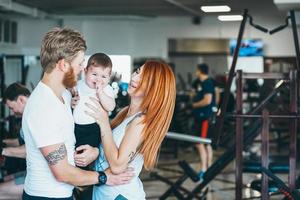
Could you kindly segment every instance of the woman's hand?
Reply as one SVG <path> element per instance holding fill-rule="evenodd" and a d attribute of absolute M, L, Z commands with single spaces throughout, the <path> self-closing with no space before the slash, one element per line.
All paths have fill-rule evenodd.
<path fill-rule="evenodd" d="M 96 160 L 99 154 L 99 149 L 95 147 L 91 147 L 90 145 L 82 145 L 78 147 L 77 147 L 75 152 L 74 154 L 74 158 L 76 166 L 82 167 L 86 167 L 87 166 L 95 160 Z"/>
<path fill-rule="evenodd" d="M 109 123 L 108 112 L 105 110 L 104 109 L 98 100 L 99 99 L 93 98 L 95 97 L 90 97 L 91 102 L 92 100 L 93 105 L 88 103 L 85 103 L 85 104 L 89 109 L 89 111 L 85 111 L 85 113 L 94 118 L 99 125 L 101 126 L 101 124 L 105 123 Z"/>

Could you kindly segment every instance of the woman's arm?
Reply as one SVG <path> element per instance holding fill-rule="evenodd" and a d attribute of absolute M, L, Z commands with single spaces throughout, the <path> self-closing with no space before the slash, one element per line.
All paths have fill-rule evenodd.
<path fill-rule="evenodd" d="M 113 139 L 112 132 L 109 122 L 108 114 L 107 113 L 100 104 L 95 98 L 91 98 L 94 104 L 95 105 L 87 104 L 87 105 L 92 111 L 86 113 L 95 118 L 100 127 L 101 131 L 101 136 L 102 144 L 106 158 L 110 165 L 112 172 L 116 174 L 120 173 L 126 169 L 129 163 L 134 157 L 138 147 L 141 142 L 141 135 L 144 125 L 142 124 L 143 116 L 138 117 L 135 119 L 127 126 L 125 135 L 119 148 L 118 149 Z"/>
<path fill-rule="evenodd" d="M 139 117 L 135 119 L 127 126 L 125 135 L 120 145 L 119 150 L 114 141 L 112 136 L 112 132 L 108 122 L 100 122 L 99 124 L 101 128 L 101 134 L 102 144 L 106 158 L 110 165 L 112 172 L 116 174 L 123 172 L 127 167 L 129 163 L 133 160 L 136 154 L 137 149 L 141 142 L 141 133 L 144 126 L 141 123 L 143 117 Z"/>

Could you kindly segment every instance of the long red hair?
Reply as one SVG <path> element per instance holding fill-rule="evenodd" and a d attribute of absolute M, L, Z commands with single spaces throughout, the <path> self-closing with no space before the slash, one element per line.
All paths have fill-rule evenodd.
<path fill-rule="evenodd" d="M 141 105 L 141 110 L 145 112 L 145 119 L 141 122 L 145 125 L 142 134 L 142 142 L 138 152 L 144 156 L 144 166 L 146 170 L 150 170 L 155 166 L 157 159 L 159 149 L 162 142 L 167 132 L 170 125 L 174 110 L 175 105 L 176 91 L 176 83 L 174 75 L 170 67 L 166 64 L 161 62 L 155 61 L 147 61 L 143 67 L 142 75 L 140 84 L 138 89 L 143 88 L 145 92 L 144 98 Z M 128 112 L 129 107 L 127 107 L 112 120 L 111 126 L 114 128 L 120 124 L 125 118 Z"/>

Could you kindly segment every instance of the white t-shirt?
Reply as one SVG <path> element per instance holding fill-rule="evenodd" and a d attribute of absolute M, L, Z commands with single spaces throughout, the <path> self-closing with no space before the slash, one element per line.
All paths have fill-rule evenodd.
<path fill-rule="evenodd" d="M 76 124 L 80 124 L 82 125 L 87 124 L 91 124 L 96 122 L 94 118 L 93 118 L 84 112 L 86 111 L 90 111 L 90 109 L 84 104 L 87 103 L 92 104 L 93 106 L 93 102 L 90 99 L 90 97 L 94 97 L 97 98 L 96 91 L 96 89 L 93 89 L 88 86 L 85 82 L 84 80 L 80 80 L 79 82 L 78 80 L 77 88 L 78 94 L 80 98 L 78 105 L 77 104 L 75 108 L 73 111 L 74 120 Z M 103 90 L 104 93 L 108 96 L 112 98 L 114 98 L 114 93 L 113 88 L 109 85 L 107 85 Z"/>
<path fill-rule="evenodd" d="M 24 135 L 27 157 L 26 156 L 27 168 L 27 173 L 24 186 L 24 189 L 26 193 L 32 196 L 38 196 L 54 198 L 64 198 L 72 196 L 73 186 L 62 182 L 58 182 L 53 175 L 46 161 L 39 148 L 55 144 L 64 143 L 66 147 L 68 160 L 69 164 L 75 166 L 74 159 L 74 149 L 76 140 L 74 133 L 74 122 L 70 107 L 71 95 L 67 90 L 63 93 L 64 104 L 59 99 L 49 87 L 40 81 L 39 83 L 30 96 L 28 100 L 23 114 L 22 123 L 22 128 Z"/>

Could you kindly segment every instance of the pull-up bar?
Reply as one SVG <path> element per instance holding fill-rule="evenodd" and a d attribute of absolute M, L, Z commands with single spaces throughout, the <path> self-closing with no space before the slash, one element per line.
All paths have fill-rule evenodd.
<path fill-rule="evenodd" d="M 168 132 L 166 136 L 166 138 L 182 141 L 190 142 L 195 143 L 209 144 L 211 143 L 211 139 L 210 139 L 199 137 L 188 135 L 172 132 Z"/>

